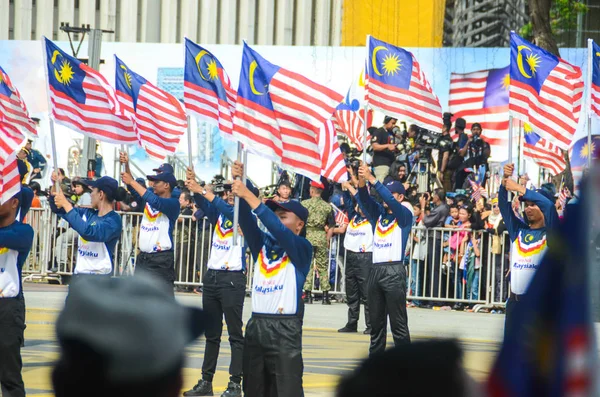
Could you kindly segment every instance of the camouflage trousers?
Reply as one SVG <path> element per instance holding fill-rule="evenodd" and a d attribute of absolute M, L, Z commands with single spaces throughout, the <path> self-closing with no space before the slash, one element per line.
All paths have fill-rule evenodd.
<path fill-rule="evenodd" d="M 319 276 L 320 286 L 320 291 L 326 292 L 331 290 L 329 279 L 330 280 L 328 265 L 329 261 L 328 255 L 329 253 L 328 245 L 313 245 L 314 253 L 314 260 L 311 264 L 309 272 L 303 289 L 309 291 L 314 289 L 314 271 L 316 267 Z"/>

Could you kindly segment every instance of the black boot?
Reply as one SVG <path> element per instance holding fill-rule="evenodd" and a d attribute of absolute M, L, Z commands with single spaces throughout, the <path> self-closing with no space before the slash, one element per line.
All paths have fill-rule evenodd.
<path fill-rule="evenodd" d="M 221 397 L 241 397 L 242 395 L 242 389 L 240 384 L 238 383 L 232 382 L 230 381 L 227 388 L 223 394 L 222 393 Z"/>
<path fill-rule="evenodd" d="M 312 304 L 313 303 L 313 299 L 311 291 L 305 290 L 304 293 L 305 294 L 304 299 L 304 303 L 308 304 Z"/>
<path fill-rule="evenodd" d="M 322 304 L 325 305 L 331 305 L 331 303 L 329 297 L 329 292 L 327 291 L 323 293 L 323 297 Z"/>
<path fill-rule="evenodd" d="M 199 380 L 197 384 L 190 390 L 187 391 L 182 394 L 187 397 L 190 396 L 213 396 L 213 392 L 212 383 L 205 380 Z"/>

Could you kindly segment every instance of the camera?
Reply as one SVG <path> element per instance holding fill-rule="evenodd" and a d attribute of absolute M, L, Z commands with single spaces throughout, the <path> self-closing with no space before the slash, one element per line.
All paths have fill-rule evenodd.
<path fill-rule="evenodd" d="M 225 178 L 221 175 L 215 175 L 212 181 L 211 180 L 211 184 L 213 188 L 213 193 L 220 195 L 224 194 L 226 191 L 230 191 L 232 186 L 231 184 L 226 184 L 225 182 Z"/>
<path fill-rule="evenodd" d="M 264 186 L 262 193 L 264 198 L 269 199 L 273 198 L 276 195 L 277 191 L 278 185 L 270 185 L 265 187 Z"/>

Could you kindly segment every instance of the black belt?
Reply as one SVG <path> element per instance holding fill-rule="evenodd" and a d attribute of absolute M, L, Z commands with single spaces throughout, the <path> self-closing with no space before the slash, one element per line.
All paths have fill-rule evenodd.
<path fill-rule="evenodd" d="M 510 299 L 515 301 L 519 301 L 522 300 L 523 296 L 521 293 L 521 295 L 515 294 L 512 291 L 510 294 Z"/>

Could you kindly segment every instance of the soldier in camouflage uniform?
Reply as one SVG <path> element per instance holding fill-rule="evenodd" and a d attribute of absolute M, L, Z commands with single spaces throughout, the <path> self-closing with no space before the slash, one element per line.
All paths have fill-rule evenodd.
<path fill-rule="evenodd" d="M 325 201 L 320 197 L 324 187 L 322 183 L 312 181 L 310 188 L 310 199 L 302 201 L 302 205 L 309 210 L 309 214 L 306 226 L 306 237 L 313 246 L 314 250 L 314 262 L 310 269 L 304 286 L 306 303 L 312 303 L 312 297 L 311 292 L 313 289 L 314 267 L 315 265 L 319 274 L 320 288 L 323 293 L 323 304 L 330 304 L 329 297 L 329 292 L 330 288 L 328 266 L 328 244 L 325 229 L 329 215 L 333 208 Z"/>

